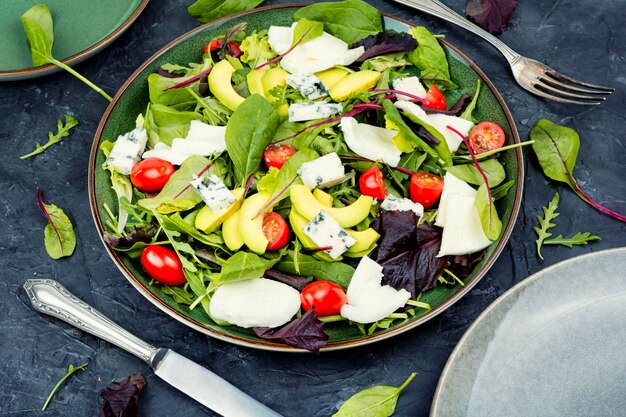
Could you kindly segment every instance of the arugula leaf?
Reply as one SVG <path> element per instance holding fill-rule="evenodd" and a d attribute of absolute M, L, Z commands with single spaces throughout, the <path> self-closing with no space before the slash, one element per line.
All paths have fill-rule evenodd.
<path fill-rule="evenodd" d="M 456 177 L 468 183 L 475 185 L 480 185 L 484 183 L 484 180 L 478 169 L 473 164 L 463 164 L 446 167 L 443 168 L 447 171 L 451 173 Z M 502 183 L 506 177 L 506 174 L 502 165 L 497 159 L 489 159 L 479 163 L 486 176 L 490 187 L 495 187 Z"/>
<path fill-rule="evenodd" d="M 70 220 L 63 210 L 55 205 L 48 205 L 43 202 L 43 193 L 41 189 L 37 190 L 37 198 L 40 208 L 48 222 L 44 229 L 44 242 L 47 253 L 53 259 L 58 259 L 62 257 L 70 256 L 74 251 L 76 244 L 76 236 L 72 224 Z"/>
<path fill-rule="evenodd" d="M 418 44 L 417 48 L 407 54 L 407 58 L 421 71 L 420 76 L 427 86 L 436 84 L 442 91 L 459 88 L 450 79 L 449 65 L 443 48 L 436 37 L 429 32 L 424 26 L 418 26 L 411 29 L 409 33 L 417 40 Z"/>
<path fill-rule="evenodd" d="M 544 217 L 536 216 L 540 227 L 536 226 L 533 228 L 538 237 L 536 241 L 537 251 L 540 259 L 544 259 L 541 253 L 541 247 L 545 239 L 551 237 L 552 235 L 548 230 L 556 226 L 556 224 L 550 222 L 560 215 L 557 211 L 559 200 L 559 193 L 557 192 L 546 208 L 542 207 Z"/>
<path fill-rule="evenodd" d="M 72 363 L 68 366 L 66 374 L 56 383 L 49 395 L 46 401 L 42 407 L 42 411 L 46 411 L 45 410 L 51 401 L 53 397 L 60 387 L 70 376 L 79 371 L 83 370 L 87 367 L 88 363 L 83 364 L 75 367 Z"/>
<path fill-rule="evenodd" d="M 589 232 L 583 232 L 585 233 L 577 232 L 574 236 L 565 238 L 561 234 L 552 239 L 546 240 L 543 243 L 547 245 L 562 245 L 571 248 L 575 245 L 587 245 L 589 241 L 600 240 L 602 239 L 599 236 L 593 235 Z"/>
<path fill-rule="evenodd" d="M 236 182 L 244 186 L 249 176 L 259 171 L 264 150 L 269 146 L 280 123 L 280 117 L 271 104 L 264 98 L 258 94 L 254 94 L 245 100 L 232 115 L 226 127 L 225 140 L 228 153 L 233 163 Z"/>
<path fill-rule="evenodd" d="M 316 22 L 305 18 L 301 18 L 297 23 L 293 31 L 293 38 L 292 47 L 299 43 L 304 43 L 320 36 L 323 34 L 323 24 L 320 22 Z"/>
<path fill-rule="evenodd" d="M 344 0 L 344 1 L 324 3 L 315 3 L 302 8 L 295 12 L 293 17 L 296 22 L 304 18 L 323 23 L 326 32 L 341 39 L 350 45 L 368 36 L 377 34 L 383 30 L 381 13 L 376 8 L 361 0 Z"/>
<path fill-rule="evenodd" d="M 43 5 L 36 5 L 25 12 L 21 17 L 22 24 L 30 45 L 33 65 L 34 67 L 45 65 L 49 63 L 53 64 L 67 71 L 86 84 L 104 97 L 109 101 L 113 101 L 111 97 L 99 87 L 94 84 L 78 73 L 66 64 L 52 57 L 52 48 L 54 41 L 53 23 L 51 13 L 47 6 Z"/>
<path fill-rule="evenodd" d="M 24 155 L 19 158 L 23 160 L 38 154 L 42 153 L 49 147 L 61 141 L 62 138 L 69 136 L 70 130 L 78 124 L 78 121 L 72 116 L 67 114 L 63 117 L 65 117 L 65 126 L 60 118 L 58 119 L 57 126 L 57 131 L 56 135 L 51 132 L 53 131 L 48 131 L 48 142 L 43 145 L 36 143 L 36 149 L 32 152 L 28 154 Z"/>
<path fill-rule="evenodd" d="M 265 259 L 255 254 L 243 251 L 239 251 L 232 256 L 223 263 L 221 273 L 215 276 L 212 282 L 214 285 L 218 286 L 227 282 L 234 282 L 261 278 L 267 269 L 271 268 L 280 258 L 273 260 Z"/>
<path fill-rule="evenodd" d="M 374 386 L 358 393 L 349 398 L 339 409 L 332 417 L 352 417 L 356 416 L 363 417 L 388 417 L 393 414 L 400 394 L 410 383 L 417 374 L 413 372 L 409 377 L 400 387 L 386 386 Z"/>
<path fill-rule="evenodd" d="M 556 124 L 546 119 L 540 119 L 533 127 L 530 132 L 530 138 L 533 142 L 532 146 L 545 175 L 551 179 L 568 184 L 581 199 L 603 213 L 626 223 L 626 216 L 622 215 L 602 206 L 583 191 L 573 176 L 573 171 L 580 145 L 580 140 L 576 131 L 570 128 Z"/>
<path fill-rule="evenodd" d="M 325 280 L 336 283 L 344 288 L 347 288 L 355 271 L 353 267 L 341 262 L 327 262 L 318 260 L 311 256 L 300 253 L 296 254 L 292 251 L 288 251 L 284 258 L 280 262 L 276 264 L 276 268 L 280 271 L 296 275 L 313 276 L 319 280 Z"/>
<path fill-rule="evenodd" d="M 470 103 L 459 117 L 475 123 L 479 122 L 472 114 L 476 106 L 478 98 L 480 94 L 481 88 L 481 81 L 482 80 L 478 79 L 477 84 L 476 91 Z"/>
<path fill-rule="evenodd" d="M 190 16 L 202 23 L 207 23 L 220 18 L 233 14 L 253 9 L 263 2 L 263 0 L 197 0 L 196 2 L 189 6 L 187 10 Z"/>
<path fill-rule="evenodd" d="M 479 188 L 476 196 L 475 205 L 478 210 L 483 230 L 489 240 L 494 241 L 499 237 L 502 229 L 502 223 L 498 216 L 497 212 L 487 189 L 487 186 L 484 182 Z"/>

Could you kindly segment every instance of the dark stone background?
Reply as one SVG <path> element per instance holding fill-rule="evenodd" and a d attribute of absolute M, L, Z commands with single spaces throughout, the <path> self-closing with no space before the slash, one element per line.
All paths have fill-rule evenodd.
<path fill-rule="evenodd" d="M 46 416 L 96 416 L 100 401 L 98 392 L 113 380 L 141 370 L 149 381 L 140 403 L 142 416 L 215 415 L 156 378 L 144 363 L 121 350 L 49 317 L 37 314 L 26 303 L 21 286 L 28 277 L 52 277 L 130 331 L 156 345 L 170 347 L 216 372 L 286 416 L 330 416 L 349 395 L 373 385 L 399 385 L 412 371 L 419 374 L 400 398 L 395 416 L 427 416 L 437 381 L 451 350 L 474 319 L 503 292 L 532 273 L 561 260 L 592 251 L 625 245 L 626 225 L 597 212 L 561 185 L 548 182 L 527 149 L 525 193 L 521 212 L 509 243 L 492 270 L 471 292 L 444 313 L 420 327 L 392 339 L 361 348 L 318 355 L 272 353 L 229 345 L 191 330 L 162 313 L 130 286 L 107 256 L 92 221 L 87 196 L 87 160 L 94 132 L 108 102 L 66 73 L 58 73 L 44 78 L 0 84 L 0 304 L 0 416 L 39 416 L 42 403 L 69 363 L 78 364 L 89 361 L 88 369 L 72 378 L 53 400 Z M 386 12 L 423 24 L 461 49 L 492 79 L 511 109 L 522 138 L 527 139 L 530 127 L 542 116 L 573 127 L 581 134 L 581 148 L 575 176 L 588 193 L 610 208 L 626 214 L 625 116 L 626 94 L 626 48 L 624 22 L 626 3 L 622 0 L 520 0 L 508 31 L 500 38 L 518 52 L 535 58 L 580 79 L 616 87 L 617 91 L 601 107 L 561 105 L 534 97 L 517 86 L 499 53 L 477 37 L 440 20 L 382 0 L 371 2 Z M 76 68 L 111 94 L 147 58 L 174 38 L 199 25 L 185 11 L 191 0 L 152 0 L 135 24 L 108 48 Z M 46 255 L 43 245 L 44 218 L 39 211 L 35 196 L 37 184 L 45 191 L 46 201 L 62 206 L 73 220 L 78 238 L 78 247 L 72 257 L 55 262 Z M 600 235 L 604 240 L 570 250 L 563 247 L 545 247 L 543 263 L 537 257 L 532 229 L 541 206 L 550 200 L 557 189 L 562 194 L 557 233 L 569 234 L 587 230 Z M 81 123 L 70 136 L 43 154 L 23 162 L 17 157 L 32 150 L 36 141 L 45 142 L 47 133 L 65 113 L 74 113 Z M 453 9 L 462 13 L 465 0 L 444 0 Z"/>

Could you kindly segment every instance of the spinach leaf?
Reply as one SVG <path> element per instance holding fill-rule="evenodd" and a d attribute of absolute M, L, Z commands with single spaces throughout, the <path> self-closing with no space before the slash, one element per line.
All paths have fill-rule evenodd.
<path fill-rule="evenodd" d="M 252 329 L 256 335 L 261 338 L 281 342 L 293 346 L 305 349 L 315 353 L 319 352 L 320 348 L 326 345 L 328 337 L 323 330 L 324 323 L 317 319 L 314 309 L 310 308 L 305 314 L 298 318 L 292 320 L 282 327 L 276 328 L 257 327 Z"/>
<path fill-rule="evenodd" d="M 580 140 L 576 131 L 570 128 L 556 124 L 546 119 L 540 119 L 530 131 L 530 136 L 533 149 L 546 176 L 554 180 L 567 183 L 581 199 L 600 211 L 618 220 L 626 222 L 626 216 L 620 214 L 606 208 L 594 200 L 584 192 L 573 176 L 573 171 L 580 145 Z"/>
<path fill-rule="evenodd" d="M 323 24 L 320 22 L 316 22 L 305 18 L 301 18 L 297 23 L 293 31 L 293 40 L 292 47 L 297 44 L 306 42 L 318 37 L 323 34 Z"/>
<path fill-rule="evenodd" d="M 483 230 L 489 240 L 494 241 L 499 237 L 502 229 L 502 225 L 492 200 L 488 192 L 486 184 L 483 183 L 479 188 L 476 196 L 475 205 L 478 210 Z"/>
<path fill-rule="evenodd" d="M 19 158 L 23 160 L 38 154 L 42 153 L 49 147 L 61 141 L 62 138 L 69 136 L 70 130 L 78 124 L 78 121 L 72 116 L 67 114 L 63 117 L 65 117 L 65 125 L 60 118 L 57 123 L 57 133 L 53 135 L 52 131 L 48 131 L 48 142 L 43 145 L 36 143 L 36 149 L 32 152 L 28 154 L 24 155 Z"/>
<path fill-rule="evenodd" d="M 271 260 L 265 259 L 255 254 L 243 251 L 239 251 L 225 261 L 222 265 L 221 273 L 215 277 L 212 283 L 217 286 L 229 282 L 234 282 L 261 278 L 267 269 L 271 268 L 279 259 Z"/>
<path fill-rule="evenodd" d="M 207 23 L 220 18 L 233 14 L 253 9 L 254 8 L 263 2 L 263 0 L 197 0 L 196 2 L 189 6 L 187 10 L 190 16 L 202 23 Z"/>
<path fill-rule="evenodd" d="M 400 151 L 407 152 L 412 152 L 416 147 L 428 154 L 436 158 L 438 155 L 437 151 L 422 139 L 416 135 L 413 131 L 405 122 L 401 116 L 400 113 L 390 100 L 384 100 L 383 105 L 385 113 L 386 128 L 396 130 L 398 130 L 398 135 L 392 139 Z M 439 132 L 435 130 L 438 134 L 437 139 L 442 140 L 446 148 L 445 139 Z M 409 116 L 406 112 L 405 115 Z"/>
<path fill-rule="evenodd" d="M 481 81 L 482 80 L 478 79 L 477 84 L 476 91 L 470 103 L 459 117 L 475 123 L 479 121 L 473 116 L 473 112 L 476 106 L 478 98 L 480 94 L 481 88 Z"/>
<path fill-rule="evenodd" d="M 417 26 L 409 31 L 412 36 L 418 41 L 418 47 L 412 51 L 408 53 L 408 59 L 421 71 L 420 78 L 422 78 L 426 85 L 436 84 L 444 90 L 457 88 L 455 84 L 450 84 L 450 76 L 449 67 L 445 52 L 437 38 L 433 35 L 424 26 Z M 439 81 L 438 84 L 434 81 Z"/>
<path fill-rule="evenodd" d="M 296 183 L 301 183 L 300 177 L 298 176 L 298 172 L 302 164 L 313 160 L 319 158 L 319 154 L 311 149 L 304 149 L 297 152 L 287 160 L 283 166 L 274 175 L 272 170 L 267 176 L 273 177 L 272 184 L 264 183 L 265 177 L 259 182 L 259 191 L 269 191 L 273 196 L 270 200 L 273 204 L 285 198 L 290 185 Z"/>
<path fill-rule="evenodd" d="M 45 65 L 49 63 L 53 64 L 67 71 L 86 84 L 111 102 L 112 98 L 100 88 L 88 80 L 66 64 L 52 57 L 52 49 L 54 41 L 53 21 L 50 11 L 46 5 L 36 5 L 25 12 L 21 17 L 22 24 L 30 45 L 32 58 L 32 62 L 34 67 Z"/>
<path fill-rule="evenodd" d="M 128 212 L 124 208 L 124 202 L 131 203 L 133 195 L 133 188 L 128 176 L 123 175 L 105 165 L 103 168 L 109 171 L 112 188 L 116 195 L 118 200 L 118 214 L 116 232 L 121 233 L 124 229 L 128 219 Z M 100 149 L 103 153 L 106 161 L 111 151 L 113 149 L 114 143 L 109 141 L 103 141 L 100 146 Z"/>
<path fill-rule="evenodd" d="M 341 39 L 350 45 L 369 35 L 377 34 L 383 30 L 381 14 L 376 8 L 361 0 L 344 0 L 344 1 L 325 3 L 316 3 L 302 8 L 294 13 L 294 20 L 297 21 L 304 18 L 323 23 L 325 31 Z"/>
<path fill-rule="evenodd" d="M 202 115 L 193 111 L 179 111 L 174 108 L 160 104 L 152 104 L 146 114 L 146 128 L 148 132 L 150 146 L 154 146 L 156 143 L 161 142 L 171 146 L 172 142 L 174 138 L 184 138 L 187 134 L 192 120 L 202 120 Z"/>
<path fill-rule="evenodd" d="M 280 117 L 271 104 L 264 98 L 258 94 L 254 94 L 245 100 L 232 115 L 227 125 L 225 136 L 227 151 L 233 162 L 235 178 L 238 184 L 245 185 L 248 177 L 259 170 L 264 150 L 271 142 L 280 123 Z"/>
<path fill-rule="evenodd" d="M 458 85 L 449 79 L 444 73 L 436 69 L 428 68 L 420 71 L 420 80 L 429 87 L 433 85 L 437 87 L 441 91 L 455 90 L 458 89 Z"/>
<path fill-rule="evenodd" d="M 280 271 L 292 274 L 308 276 L 313 276 L 319 280 L 325 280 L 336 283 L 344 288 L 347 288 L 355 271 L 354 268 L 341 262 L 327 262 L 318 260 L 311 256 L 300 253 L 296 254 L 292 251 L 288 251 L 284 258 L 280 262 L 276 264 L 276 268 Z"/>
<path fill-rule="evenodd" d="M 41 210 L 46 218 L 48 223 L 44 229 L 44 242 L 46 250 L 49 256 L 54 259 L 58 259 L 62 257 L 70 256 L 74 251 L 76 244 L 76 236 L 71 222 L 63 210 L 55 205 L 48 205 L 43 202 L 43 193 L 41 189 L 37 190 L 37 199 Z"/>
<path fill-rule="evenodd" d="M 491 193 L 494 200 L 494 201 L 504 197 L 506 196 L 510 188 L 514 185 L 515 185 L 515 180 L 511 180 L 497 187 L 492 189 Z"/>
<path fill-rule="evenodd" d="M 417 373 L 412 373 L 409 377 L 400 387 L 386 386 L 374 386 L 358 393 L 349 398 L 339 409 L 332 417 L 389 417 L 394 413 L 398 398 L 401 393 L 415 377 Z"/>
<path fill-rule="evenodd" d="M 68 366 L 66 374 L 57 382 L 52 390 L 49 395 L 46 401 L 42 407 L 42 412 L 46 409 L 53 397 L 60 387 L 70 376 L 79 371 L 83 370 L 87 367 L 88 363 L 83 364 L 75 367 L 72 363 Z"/>
<path fill-rule="evenodd" d="M 456 177 L 468 183 L 475 185 L 481 185 L 484 181 L 482 176 L 476 167 L 471 164 L 463 164 L 446 167 L 443 168 L 447 171 L 451 173 Z M 506 174 L 502 165 L 497 159 L 489 159 L 479 163 L 486 176 L 490 187 L 498 186 L 506 178 Z"/>

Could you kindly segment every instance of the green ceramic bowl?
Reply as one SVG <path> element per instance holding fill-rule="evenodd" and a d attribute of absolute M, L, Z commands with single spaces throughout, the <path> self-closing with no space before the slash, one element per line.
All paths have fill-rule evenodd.
<path fill-rule="evenodd" d="M 97 130 L 91 152 L 89 171 L 89 187 L 91 208 L 98 232 L 102 236 L 104 230 L 103 221 L 106 217 L 104 206 L 116 207 L 116 198 L 110 187 L 109 176 L 100 168 L 105 159 L 98 149 L 101 140 L 114 140 L 117 136 L 134 128 L 136 116 L 144 111 L 149 100 L 147 78 L 160 66 L 166 63 L 187 64 L 201 59 L 203 46 L 216 35 L 223 33 L 232 26 L 241 22 L 247 22 L 249 30 L 266 28 L 272 25 L 288 25 L 292 23 L 292 14 L 302 5 L 287 5 L 259 9 L 225 18 L 198 28 L 178 38 L 152 56 L 125 82 L 106 111 Z M 327 325 L 325 329 L 330 338 L 328 345 L 322 350 L 333 350 L 357 346 L 388 338 L 418 326 L 442 312 L 469 291 L 486 273 L 503 249 L 511 233 L 520 207 L 523 184 L 522 154 L 519 148 L 505 153 L 500 159 L 504 164 L 508 180 L 516 180 L 516 186 L 510 189 L 507 196 L 497 201 L 497 208 L 504 226 L 502 236 L 488 248 L 485 256 L 462 286 L 440 285 L 422 296 L 421 301 L 430 303 L 432 310 L 372 335 L 362 335 L 355 326 Z M 233 326 L 219 326 L 206 316 L 200 307 L 191 311 L 185 306 L 176 304 L 172 298 L 161 291 L 158 285 L 149 285 L 150 280 L 143 271 L 139 263 L 115 252 L 105 242 L 105 248 L 122 273 L 136 289 L 163 311 L 192 328 L 222 340 L 237 344 L 256 348 L 279 351 L 303 351 L 286 345 L 259 339 L 249 330 Z M 512 117 L 501 96 L 481 70 L 459 51 L 447 42 L 443 42 L 448 53 L 452 78 L 463 90 L 473 92 L 480 77 L 484 85 L 475 114 L 481 120 L 491 120 L 502 126 L 510 143 L 519 142 L 519 137 Z M 386 15 L 385 20 L 386 28 L 404 32 L 412 24 Z M 448 99 L 453 102 L 462 93 L 454 91 Z"/>

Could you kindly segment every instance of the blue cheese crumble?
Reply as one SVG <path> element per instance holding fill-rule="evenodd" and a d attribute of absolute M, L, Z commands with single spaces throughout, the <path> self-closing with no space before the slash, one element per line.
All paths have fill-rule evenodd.
<path fill-rule="evenodd" d="M 412 211 L 419 217 L 423 216 L 424 209 L 422 205 L 414 202 L 409 199 L 396 197 L 390 194 L 382 201 L 381 206 L 382 209 L 388 211 Z"/>
<path fill-rule="evenodd" d="M 113 170 L 123 175 L 130 175 L 132 168 L 140 159 L 141 155 L 145 149 L 148 138 L 145 128 L 136 128 L 131 131 L 119 136 L 116 141 L 110 154 L 105 163 L 105 167 Z"/>
<path fill-rule="evenodd" d="M 307 121 L 331 117 L 333 115 L 341 113 L 343 110 L 342 104 L 338 103 L 314 102 L 307 102 L 305 103 L 295 103 L 290 105 L 288 109 L 288 120 L 291 122 L 296 122 Z"/>
<path fill-rule="evenodd" d="M 344 180 L 345 176 L 345 169 L 337 153 L 333 152 L 309 162 L 303 163 L 298 171 L 304 185 L 311 189 L 327 187 L 338 184 Z"/>
<path fill-rule="evenodd" d="M 218 214 L 222 212 L 232 204 L 236 202 L 236 198 L 230 190 L 225 185 L 218 176 L 212 174 L 201 178 L 195 177 L 190 183 L 196 192 L 200 195 L 202 199 L 210 209 L 214 213 Z"/>
<path fill-rule="evenodd" d="M 290 86 L 299 91 L 302 96 L 310 100 L 314 100 L 328 95 L 328 90 L 319 78 L 313 74 L 304 72 L 305 73 L 297 73 L 286 75 L 286 83 Z"/>
<path fill-rule="evenodd" d="M 309 237 L 321 248 L 328 247 L 324 252 L 334 259 L 336 259 L 348 250 L 352 246 L 356 243 L 356 240 L 342 228 L 340 224 L 331 216 L 322 209 L 304 228 L 303 232 Z"/>

